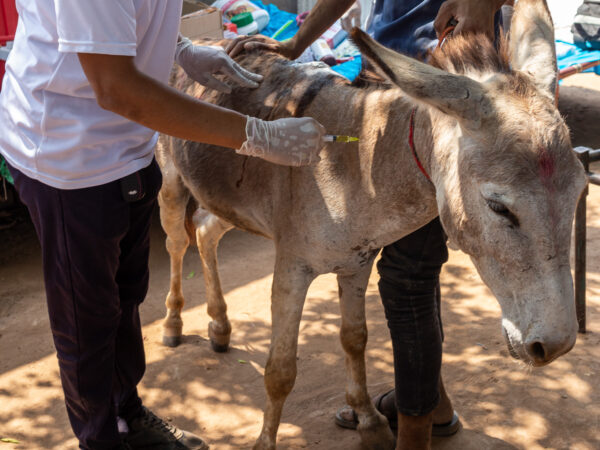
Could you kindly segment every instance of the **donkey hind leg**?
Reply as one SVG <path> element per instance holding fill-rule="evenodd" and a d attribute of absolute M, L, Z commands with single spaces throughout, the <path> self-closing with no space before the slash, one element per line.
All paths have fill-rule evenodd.
<path fill-rule="evenodd" d="M 276 259 L 273 281 L 271 310 L 272 316 L 272 333 L 270 349 L 264 377 L 267 394 L 267 402 L 265 410 L 262 431 L 253 448 L 262 450 L 275 448 L 277 431 L 280 421 L 283 405 L 294 384 L 296 376 L 296 358 L 300 320 L 307 291 L 310 284 L 314 279 L 316 275 L 307 265 L 293 258 L 289 258 L 278 253 Z"/>
<path fill-rule="evenodd" d="M 207 298 L 207 312 L 213 320 L 209 324 L 208 330 L 211 346 L 215 352 L 226 352 L 230 343 L 231 326 L 227 316 L 227 306 L 224 299 L 218 272 L 217 249 L 219 241 L 226 232 L 232 229 L 232 225 L 202 208 L 198 208 L 193 215 L 193 222 L 196 228 L 196 240 L 202 262 Z"/>
<path fill-rule="evenodd" d="M 170 258 L 170 287 L 166 299 L 167 314 L 163 322 L 163 344 L 170 347 L 174 347 L 180 344 L 181 340 L 183 323 L 181 317 L 181 313 L 184 303 L 182 288 L 182 272 L 183 258 L 189 244 L 189 239 L 185 227 L 185 219 L 187 204 L 190 197 L 189 191 L 183 185 L 179 177 L 169 177 L 165 176 L 161 190 L 158 197 L 159 203 L 161 224 L 167 236 L 166 245 Z"/>
<path fill-rule="evenodd" d="M 341 314 L 341 323 L 340 336 L 342 345 L 345 351 L 345 361 L 347 376 L 346 398 L 348 403 L 355 411 L 359 420 L 358 430 L 363 443 L 367 448 L 382 450 L 393 449 L 395 445 L 395 438 L 389 427 L 387 419 L 376 410 L 367 391 L 366 382 L 365 357 L 365 349 L 367 341 L 367 332 L 365 310 L 365 293 L 371 271 L 372 264 L 370 264 L 355 275 L 346 276 L 338 275 L 338 279 Z"/>

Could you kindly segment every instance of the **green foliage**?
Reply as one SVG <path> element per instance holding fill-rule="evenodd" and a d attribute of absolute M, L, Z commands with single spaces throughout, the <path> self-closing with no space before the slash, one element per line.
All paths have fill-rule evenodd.
<path fill-rule="evenodd" d="M 14 183 L 13 179 L 9 172 L 4 159 L 1 155 L 0 158 L 0 178 L 3 178 L 7 180 L 10 184 Z"/>

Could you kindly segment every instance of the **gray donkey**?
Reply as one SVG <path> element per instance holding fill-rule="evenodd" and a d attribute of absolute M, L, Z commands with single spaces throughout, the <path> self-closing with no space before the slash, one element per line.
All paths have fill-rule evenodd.
<path fill-rule="evenodd" d="M 272 340 L 265 372 L 267 403 L 256 449 L 274 449 L 283 404 L 295 382 L 299 325 L 307 289 L 318 274 L 337 273 L 341 311 L 341 342 L 346 353 L 347 401 L 357 411 L 362 441 L 370 448 L 394 448 L 394 438 L 384 417 L 376 411 L 367 392 L 364 353 L 367 337 L 364 302 L 368 279 L 378 250 L 416 230 L 439 215 L 450 242 L 470 255 L 481 277 L 497 297 L 502 309 L 502 330 L 511 353 L 531 365 L 543 366 L 573 348 L 577 330 L 569 259 L 570 237 L 575 205 L 586 183 L 585 172 L 572 151 L 568 130 L 554 103 L 557 70 L 551 18 L 544 0 L 521 0 L 515 11 L 511 33 L 502 53 L 482 36 L 452 38 L 432 56 L 433 67 L 384 48 L 357 29 L 351 37 L 369 59 L 392 83 L 349 83 L 320 64 L 296 64 L 271 54 L 251 53 L 238 58 L 244 66 L 266 77 L 258 90 L 235 88 L 232 96 L 204 90 L 187 79 L 179 69 L 172 77 L 174 87 L 210 102 L 265 119 L 293 116 L 313 116 L 331 133 L 360 137 L 359 144 L 326 144 L 317 165 L 298 168 L 278 166 L 228 150 L 162 136 L 156 153 L 165 178 L 160 196 L 161 218 L 171 259 L 171 284 L 166 303 L 168 311 L 164 324 L 164 343 L 176 346 L 182 333 L 181 311 L 184 301 L 181 286 L 183 256 L 194 233 L 199 248 L 207 286 L 210 339 L 215 350 L 226 351 L 231 329 L 217 271 L 216 246 L 225 232 L 235 227 L 273 239 L 276 249 L 272 294 Z"/>

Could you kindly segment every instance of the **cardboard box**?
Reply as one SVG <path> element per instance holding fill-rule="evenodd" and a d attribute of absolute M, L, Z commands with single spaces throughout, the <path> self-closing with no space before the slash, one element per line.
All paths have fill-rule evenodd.
<path fill-rule="evenodd" d="M 182 17 L 180 27 L 180 32 L 185 36 L 191 39 L 198 38 L 208 38 L 223 39 L 223 31 L 222 18 L 219 10 L 215 8 L 198 1 L 188 0 L 183 0 Z"/>

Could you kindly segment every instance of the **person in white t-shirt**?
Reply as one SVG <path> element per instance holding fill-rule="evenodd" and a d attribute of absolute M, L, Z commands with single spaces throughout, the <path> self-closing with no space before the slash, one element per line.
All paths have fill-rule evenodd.
<path fill-rule="evenodd" d="M 318 162 L 324 128 L 312 118 L 284 119 L 269 122 L 211 105 L 180 93 L 166 85 L 174 58 L 190 77 L 211 88 L 229 92 L 231 87 L 212 76 L 220 71 L 228 80 L 246 87 L 257 87 L 262 77 L 247 71 L 230 59 L 223 50 L 199 46 L 178 35 L 182 0 L 16 0 L 19 19 L 13 49 L 8 59 L 0 97 L 0 152 L 7 162 L 20 198 L 27 205 L 41 243 L 48 308 L 69 420 L 82 449 L 208 449 L 201 438 L 164 422 L 143 406 L 136 388 L 146 368 L 138 307 L 147 293 L 150 220 L 162 178 L 152 154 L 158 131 L 184 139 L 232 148 L 241 154 L 259 156 L 273 163 L 296 166 Z M 289 142 L 276 147 L 269 145 L 272 137 Z"/>

